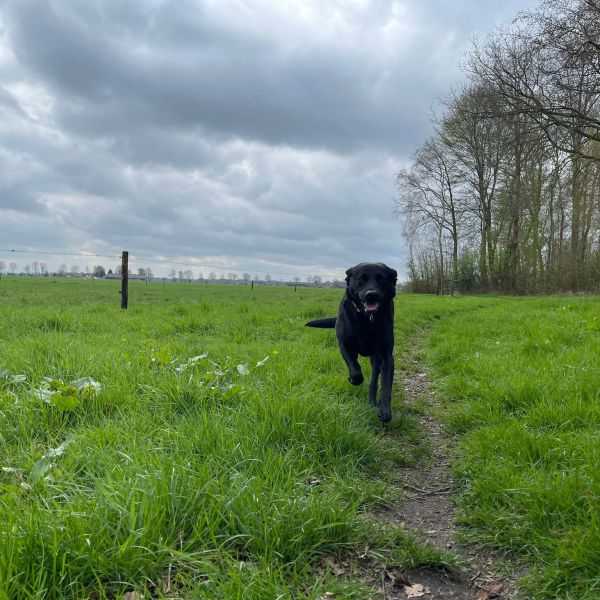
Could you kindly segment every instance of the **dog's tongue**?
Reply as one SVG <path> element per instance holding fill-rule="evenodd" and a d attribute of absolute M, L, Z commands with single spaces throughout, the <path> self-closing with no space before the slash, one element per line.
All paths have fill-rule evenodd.
<path fill-rule="evenodd" d="M 377 310 L 379 306 L 379 302 L 366 302 L 365 301 L 364 306 L 366 312 L 373 312 Z"/>

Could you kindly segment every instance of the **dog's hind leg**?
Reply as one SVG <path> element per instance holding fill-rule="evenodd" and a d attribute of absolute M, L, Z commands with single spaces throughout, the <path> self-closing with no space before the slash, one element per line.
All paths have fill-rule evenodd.
<path fill-rule="evenodd" d="M 358 352 L 354 349 L 350 347 L 344 342 L 340 340 L 339 345 L 341 354 L 349 370 L 349 375 L 348 379 L 351 384 L 355 385 L 359 385 L 363 383 L 364 379 L 360 365 L 358 361 Z"/>
<path fill-rule="evenodd" d="M 381 368 L 381 360 L 379 356 L 373 355 L 370 358 L 372 369 L 372 375 L 369 387 L 369 403 L 374 406 L 378 405 L 377 404 L 377 400 L 378 380 Z"/>

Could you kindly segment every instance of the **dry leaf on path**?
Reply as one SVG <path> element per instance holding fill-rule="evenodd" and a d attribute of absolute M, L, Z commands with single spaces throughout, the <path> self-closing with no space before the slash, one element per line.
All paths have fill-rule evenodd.
<path fill-rule="evenodd" d="M 499 595 L 503 587 L 503 583 L 498 583 L 494 584 L 490 584 L 487 588 L 488 592 L 493 595 Z"/>
<path fill-rule="evenodd" d="M 404 591 L 408 598 L 415 598 L 422 597 L 429 593 L 429 590 L 425 588 L 422 584 L 417 583 L 410 586 L 405 586 Z"/>

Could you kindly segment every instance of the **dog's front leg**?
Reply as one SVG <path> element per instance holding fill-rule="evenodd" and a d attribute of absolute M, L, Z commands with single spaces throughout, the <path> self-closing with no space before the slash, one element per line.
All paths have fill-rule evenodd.
<path fill-rule="evenodd" d="M 382 370 L 381 394 L 378 412 L 379 419 L 383 422 L 387 422 L 391 421 L 392 417 L 391 403 L 392 387 L 394 371 L 393 355 L 391 353 L 388 355 L 383 357 L 381 372 Z"/>
<path fill-rule="evenodd" d="M 371 381 L 369 387 L 369 403 L 374 406 L 378 405 L 377 404 L 377 400 L 378 380 L 381 369 L 381 358 L 376 355 L 371 355 L 372 374 Z"/>
<path fill-rule="evenodd" d="M 358 361 L 358 352 L 346 342 L 340 339 L 339 344 L 341 354 L 349 370 L 349 382 L 354 385 L 361 385 L 364 379 L 360 365 Z"/>

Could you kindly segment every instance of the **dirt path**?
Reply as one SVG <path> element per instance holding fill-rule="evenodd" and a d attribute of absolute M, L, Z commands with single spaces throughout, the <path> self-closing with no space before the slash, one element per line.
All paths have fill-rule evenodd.
<path fill-rule="evenodd" d="M 431 447 L 430 459 L 424 464 L 399 469 L 397 483 L 406 490 L 401 504 L 388 510 L 381 518 L 403 525 L 416 532 L 418 538 L 440 549 L 452 551 L 463 559 L 465 566 L 450 574 L 424 569 L 410 573 L 387 571 L 382 579 L 380 591 L 385 600 L 413 598 L 423 598 L 427 600 L 447 599 L 462 600 L 515 599 L 520 597 L 513 578 L 496 574 L 500 557 L 472 546 L 461 546 L 457 539 L 458 529 L 454 521 L 455 508 L 452 500 L 456 491 L 450 464 L 451 451 L 455 443 L 435 416 L 439 411 L 440 405 L 431 389 L 428 374 L 419 357 L 420 337 L 408 351 L 401 368 L 396 372 L 396 385 L 403 385 L 406 405 L 414 409 Z"/>

